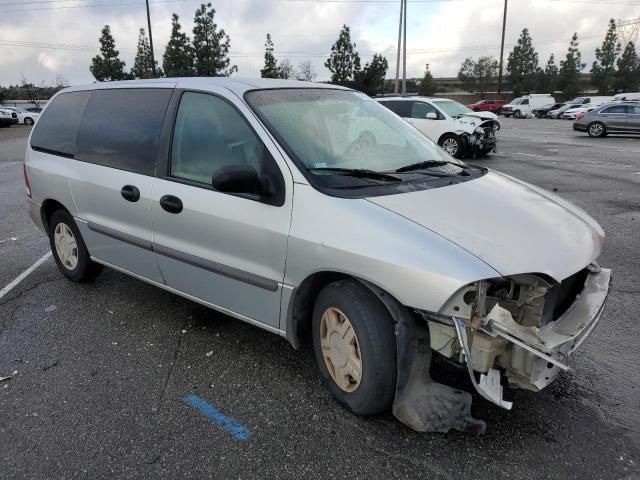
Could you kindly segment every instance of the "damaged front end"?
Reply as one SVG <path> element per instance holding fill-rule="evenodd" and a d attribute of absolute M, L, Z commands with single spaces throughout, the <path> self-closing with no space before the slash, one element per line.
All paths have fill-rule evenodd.
<path fill-rule="evenodd" d="M 445 432 L 452 428 L 477 433 L 484 432 L 484 423 L 470 416 L 471 397 L 469 393 L 435 383 L 428 375 L 432 350 L 462 365 L 466 363 L 472 383 L 481 396 L 508 410 L 513 405 L 502 398 L 502 379 L 503 375 L 510 387 L 538 391 L 553 381 L 561 370 L 568 370 L 567 359 L 595 328 L 601 316 L 611 283 L 611 271 L 592 264 L 559 283 L 542 275 L 520 275 L 479 281 L 459 289 L 438 313 L 418 311 L 419 319 L 411 316 L 397 322 L 398 370 L 398 385 L 393 410 L 397 418 L 415 430 Z"/>
<path fill-rule="evenodd" d="M 463 129 L 460 135 L 464 139 L 467 155 L 473 157 L 481 156 L 496 150 L 497 142 L 496 132 L 500 130 L 500 123 L 496 120 L 486 120 L 479 122 L 478 118 L 468 118 L 464 117 L 458 121 Z"/>

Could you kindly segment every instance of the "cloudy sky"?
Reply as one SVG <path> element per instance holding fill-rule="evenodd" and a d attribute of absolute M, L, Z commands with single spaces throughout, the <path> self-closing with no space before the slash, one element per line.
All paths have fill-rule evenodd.
<path fill-rule="evenodd" d="M 364 61 L 369 60 L 374 52 L 383 52 L 390 62 L 388 77 L 394 76 L 399 0 L 219 0 L 214 2 L 217 23 L 231 36 L 232 62 L 238 65 L 240 76 L 258 76 L 263 62 L 265 33 L 271 32 L 279 59 L 287 58 L 294 64 L 311 59 L 320 80 L 328 79 L 329 73 L 322 64 L 342 25 L 347 24 L 352 28 L 352 36 Z M 31 82 L 52 84 L 59 74 L 74 84 L 93 82 L 89 69 L 91 59 L 98 51 L 98 39 L 102 25 L 110 25 L 123 60 L 131 67 L 135 53 L 138 29 L 146 26 L 146 13 L 143 0 L 0 0 L 0 85 L 17 84 L 22 74 Z M 408 49 L 407 64 L 408 76 L 421 76 L 425 63 L 429 63 L 434 76 L 454 76 L 461 61 L 468 56 L 499 55 L 503 0 L 409 0 L 407 34 Z M 580 35 L 583 59 L 590 64 L 593 60 L 593 52 L 604 36 L 609 18 L 630 19 L 640 17 L 640 0 L 510 0 L 506 36 L 505 59 L 523 27 L 529 28 L 543 64 L 551 52 L 563 57 L 574 30 Z M 170 13 L 179 13 L 183 29 L 191 34 L 193 14 L 201 0 L 150 0 L 156 58 L 161 57 L 170 33 Z"/>

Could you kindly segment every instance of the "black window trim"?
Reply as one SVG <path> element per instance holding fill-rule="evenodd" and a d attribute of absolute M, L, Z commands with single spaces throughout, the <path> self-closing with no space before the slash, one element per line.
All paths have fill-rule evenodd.
<path fill-rule="evenodd" d="M 630 112 L 627 105 L 608 105 L 598 112 L 601 114 L 616 115 L 626 115 Z M 626 111 L 620 112 L 608 112 L 606 111 L 617 107 L 622 107 Z"/>
<path fill-rule="evenodd" d="M 173 109 L 171 119 L 168 123 L 168 132 L 165 132 L 165 128 L 163 125 L 163 134 L 167 135 L 166 139 L 168 144 L 162 150 L 159 144 L 159 155 L 161 155 L 156 163 L 156 177 L 164 180 L 173 182 L 215 192 L 226 195 L 238 197 L 268 205 L 280 207 L 284 205 L 286 200 L 286 184 L 282 170 L 270 151 L 249 120 L 237 106 L 227 98 L 219 93 L 201 89 L 189 88 L 174 88 L 174 95 L 171 99 L 168 111 Z M 253 194 L 222 192 L 218 191 L 210 184 L 172 176 L 171 173 L 171 158 L 176 121 L 182 97 L 185 93 L 197 93 L 211 95 L 223 101 L 233 108 L 245 122 L 258 141 L 261 143 L 265 151 L 269 153 L 273 165 L 282 178 L 281 184 L 284 190 L 273 196 L 275 201 L 257 194 Z"/>

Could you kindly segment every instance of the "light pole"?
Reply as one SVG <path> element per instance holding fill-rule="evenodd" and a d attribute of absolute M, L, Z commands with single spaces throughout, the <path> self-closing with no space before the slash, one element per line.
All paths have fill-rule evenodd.
<path fill-rule="evenodd" d="M 400 0 L 400 15 L 399 19 L 398 42 L 397 51 L 396 70 L 394 92 L 397 95 L 399 92 L 399 78 L 401 54 L 402 32 L 402 26 L 404 11 L 404 0 Z"/>
<path fill-rule="evenodd" d="M 152 69 L 154 77 L 155 77 L 156 73 L 156 69 L 155 62 L 153 45 L 152 32 L 150 17 L 149 2 L 148 0 L 144 0 L 146 1 L 146 7 L 148 27 L 149 39 L 151 53 Z"/>
<path fill-rule="evenodd" d="M 504 45 L 506 24 L 507 12 L 507 1 L 509 0 L 504 0 L 504 8 L 502 29 L 501 46 L 500 52 L 499 71 L 497 92 L 499 96 L 502 92 L 502 87 L 503 65 L 503 61 Z"/>

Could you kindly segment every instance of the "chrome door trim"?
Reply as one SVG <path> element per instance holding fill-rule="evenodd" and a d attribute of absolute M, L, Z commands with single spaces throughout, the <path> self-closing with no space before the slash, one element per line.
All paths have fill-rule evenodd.
<path fill-rule="evenodd" d="M 251 273 L 196 256 L 154 243 L 153 250 L 159 254 L 217 274 L 274 292 L 278 290 L 278 282 L 274 280 Z"/>
<path fill-rule="evenodd" d="M 149 242 L 144 240 L 92 222 L 87 222 L 88 228 L 93 231 L 127 243 L 188 264 L 232 279 L 274 292 L 278 290 L 279 283 L 275 280 L 251 273 L 183 252 L 161 245 Z"/>
<path fill-rule="evenodd" d="M 141 248 L 149 251 L 153 251 L 153 247 L 151 242 L 144 240 L 132 235 L 126 234 L 116 230 L 91 222 L 87 222 L 88 228 L 93 231 L 121 241 Z"/>

